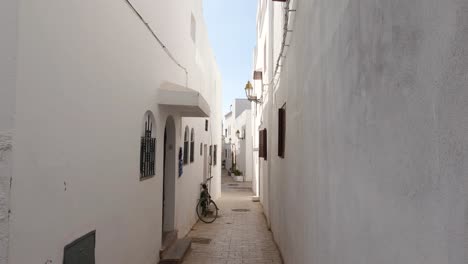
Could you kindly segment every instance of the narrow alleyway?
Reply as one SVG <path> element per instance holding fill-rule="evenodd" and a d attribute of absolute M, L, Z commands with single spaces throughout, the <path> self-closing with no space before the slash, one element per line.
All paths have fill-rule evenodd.
<path fill-rule="evenodd" d="M 212 224 L 197 223 L 189 234 L 193 241 L 191 250 L 185 259 L 184 264 L 247 264 L 282 263 L 280 256 L 271 234 L 267 227 L 261 204 L 251 200 L 252 194 L 250 183 L 239 183 L 235 182 L 223 171 L 222 198 L 216 202 L 220 208 L 220 217 Z"/>

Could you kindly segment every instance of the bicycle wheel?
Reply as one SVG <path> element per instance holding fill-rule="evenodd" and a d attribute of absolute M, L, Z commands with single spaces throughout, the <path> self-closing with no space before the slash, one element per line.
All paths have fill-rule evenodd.
<path fill-rule="evenodd" d="M 203 199 L 202 199 L 198 202 L 196 210 L 198 217 L 202 222 L 207 223 L 211 223 L 215 221 L 218 215 L 218 208 L 214 201 L 210 200 L 208 204 L 207 205 L 207 200 Z"/>

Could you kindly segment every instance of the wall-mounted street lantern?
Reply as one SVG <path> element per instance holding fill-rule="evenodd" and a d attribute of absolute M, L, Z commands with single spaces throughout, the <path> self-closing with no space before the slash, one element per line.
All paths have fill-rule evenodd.
<path fill-rule="evenodd" d="M 246 139 L 245 138 L 245 134 L 244 137 L 240 137 L 240 132 L 238 129 L 236 132 L 236 137 L 240 140 Z"/>
<path fill-rule="evenodd" d="M 257 96 L 252 93 L 254 93 L 252 84 L 248 81 L 245 87 L 246 96 L 249 101 L 257 103 L 262 103 L 262 102 L 261 98 L 257 98 Z"/>

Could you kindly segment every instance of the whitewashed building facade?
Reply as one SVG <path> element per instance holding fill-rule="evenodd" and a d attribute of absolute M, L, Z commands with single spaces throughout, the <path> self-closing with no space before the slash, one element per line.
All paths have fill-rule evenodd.
<path fill-rule="evenodd" d="M 252 108 L 254 148 L 259 150 L 254 161 L 255 178 L 260 182 L 258 190 L 269 224 L 286 263 L 351 264 L 375 263 L 384 264 L 468 263 L 468 129 L 468 30 L 468 2 L 455 0 L 441 1 L 407 1 L 389 0 L 367 1 L 312 1 L 302 0 L 284 1 L 258 0 L 257 45 L 254 52 L 254 69 L 256 78 L 252 80 L 256 97 L 262 100 Z M 263 141 L 259 143 L 260 131 Z"/>
<path fill-rule="evenodd" d="M 201 0 L 150 1 L 140 0 L 57 1 L 19 1 L 7 0 L 0 3 L 0 27 L 2 34 L 0 54 L 0 263 L 62 263 L 67 246 L 86 235 L 94 240 L 96 263 L 126 264 L 131 263 L 157 264 L 163 232 L 178 230 L 179 237 L 185 236 L 197 219 L 195 208 L 202 180 L 212 174 L 211 192 L 214 198 L 220 196 L 221 166 L 221 79 L 209 42 L 204 22 Z"/>
<path fill-rule="evenodd" d="M 232 105 L 230 113 L 225 114 L 223 122 L 223 143 L 222 158 L 225 164 L 226 170 L 231 170 L 234 164 L 236 169 L 242 172 L 244 181 L 252 181 L 253 172 L 251 160 L 253 155 L 253 151 L 251 121 L 251 103 L 246 99 L 235 99 Z"/>

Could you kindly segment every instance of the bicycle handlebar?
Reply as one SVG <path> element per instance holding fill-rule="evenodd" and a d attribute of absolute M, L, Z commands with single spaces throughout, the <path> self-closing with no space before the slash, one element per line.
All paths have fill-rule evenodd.
<path fill-rule="evenodd" d="M 214 176 L 211 177 L 205 180 L 206 181 L 200 184 L 201 185 L 208 183 L 210 180 L 211 182 L 211 180 Z"/>

